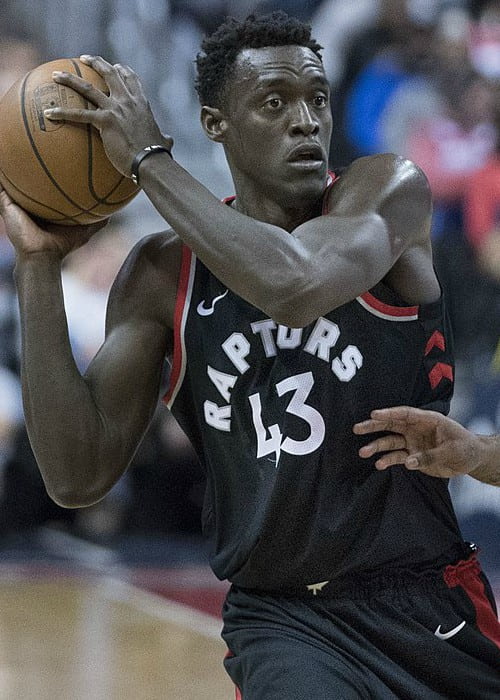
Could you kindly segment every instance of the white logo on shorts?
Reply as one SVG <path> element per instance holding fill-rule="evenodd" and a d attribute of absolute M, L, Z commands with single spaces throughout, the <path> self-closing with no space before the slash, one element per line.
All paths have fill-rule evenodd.
<path fill-rule="evenodd" d="M 447 640 L 454 636 L 461 631 L 466 624 L 465 620 L 458 625 L 449 631 L 445 633 L 441 632 L 441 625 L 438 626 L 434 633 L 439 639 Z"/>
<path fill-rule="evenodd" d="M 330 581 L 326 581 L 322 582 L 309 585 L 306 586 L 308 590 L 312 592 L 313 596 L 316 596 L 318 592 L 322 590 L 329 582 Z"/>

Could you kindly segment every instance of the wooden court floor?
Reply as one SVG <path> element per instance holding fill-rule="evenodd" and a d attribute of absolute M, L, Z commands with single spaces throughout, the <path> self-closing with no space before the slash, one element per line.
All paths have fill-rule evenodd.
<path fill-rule="evenodd" d="M 107 577 L 90 580 L 69 577 L 29 579 L 3 576 L 0 580 L 0 700 L 234 700 L 234 689 L 223 668 L 222 662 L 226 649 L 220 637 L 221 622 L 213 617 L 139 589 L 121 580 Z"/>

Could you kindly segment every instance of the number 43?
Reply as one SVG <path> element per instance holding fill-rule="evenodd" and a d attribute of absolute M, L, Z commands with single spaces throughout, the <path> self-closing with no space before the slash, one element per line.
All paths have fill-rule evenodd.
<path fill-rule="evenodd" d="M 257 459 L 275 453 L 277 462 L 281 450 L 293 455 L 303 455 L 310 454 L 321 446 L 325 435 L 325 423 L 320 413 L 311 406 L 305 403 L 314 384 L 313 374 L 309 371 L 289 377 L 279 382 L 276 386 L 276 391 L 279 397 L 289 392 L 294 392 L 285 411 L 299 417 L 309 425 L 310 433 L 307 439 L 298 441 L 288 437 L 283 438 L 280 428 L 278 424 L 271 425 L 266 431 L 262 421 L 262 407 L 259 393 L 252 394 L 249 398 L 252 411 L 252 417 L 257 439 Z"/>

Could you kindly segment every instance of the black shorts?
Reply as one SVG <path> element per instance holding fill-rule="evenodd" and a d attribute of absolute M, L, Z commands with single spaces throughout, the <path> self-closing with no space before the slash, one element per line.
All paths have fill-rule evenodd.
<path fill-rule="evenodd" d="M 334 594 L 327 586 L 310 590 L 307 595 L 274 595 L 231 587 L 225 603 L 223 637 L 229 649 L 224 664 L 237 689 L 236 697 L 245 700 L 390 700 L 436 700 L 440 698 L 461 698 L 469 700 L 500 700 L 500 628 L 492 592 L 474 554 L 469 558 L 424 576 L 402 571 L 398 576 L 379 576 Z"/>

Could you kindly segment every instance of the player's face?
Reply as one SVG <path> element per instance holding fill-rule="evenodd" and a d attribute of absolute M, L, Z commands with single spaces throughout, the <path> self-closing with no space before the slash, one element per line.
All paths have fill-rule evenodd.
<path fill-rule="evenodd" d="M 329 88 L 321 61 L 310 49 L 298 45 L 245 50 L 239 55 L 235 74 L 229 87 L 226 105 L 227 125 L 224 141 L 227 156 L 234 176 L 258 183 L 262 191 L 291 199 L 297 204 L 297 198 L 304 201 L 320 196 L 325 187 L 332 122 L 329 100 Z"/>

